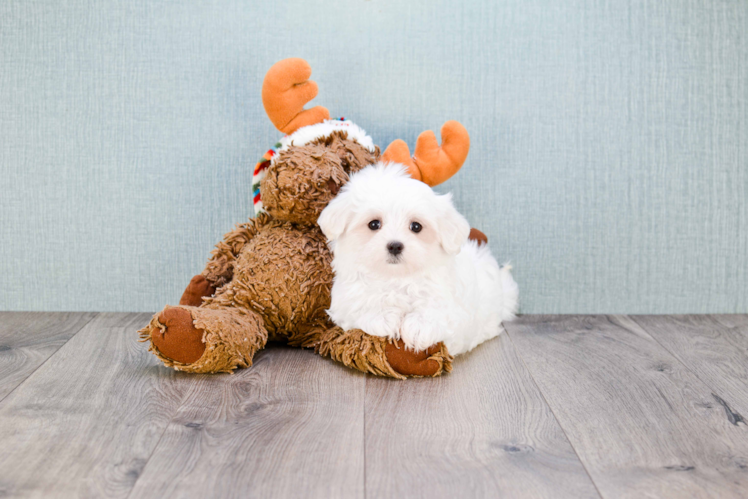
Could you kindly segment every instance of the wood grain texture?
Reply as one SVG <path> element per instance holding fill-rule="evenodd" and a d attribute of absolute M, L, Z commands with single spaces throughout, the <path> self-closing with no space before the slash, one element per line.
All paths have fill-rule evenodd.
<path fill-rule="evenodd" d="M 0 401 L 4 398 L 21 383 L 74 335 L 96 316 L 96 313 L 77 313 L 71 312 L 51 313 L 29 312 L 0 312 Z"/>
<path fill-rule="evenodd" d="M 713 316 L 636 316 L 631 318 L 713 390 L 714 405 L 723 407 L 726 413 L 736 425 L 748 423 L 748 348 L 744 345 L 748 338 L 748 315 L 721 316 L 723 323 Z"/>
<path fill-rule="evenodd" d="M 598 493 L 508 338 L 504 336 L 480 346 L 470 353 L 456 359 L 453 372 L 441 378 L 414 379 L 403 382 L 372 378 L 367 379 L 366 406 L 366 497 L 597 497 Z"/>
<path fill-rule="evenodd" d="M 127 497 L 174 412 L 182 400 L 185 389 L 195 378 L 164 368 L 137 340 L 136 329 L 147 323 L 150 314 L 103 313 L 89 323 L 0 404 L 0 497 Z"/>
<path fill-rule="evenodd" d="M 0 384 L 26 373 L 25 379 L 0 402 L 0 497 L 595 497 L 745 497 L 748 493 L 748 381 L 748 315 L 638 317 L 610 316 L 523 317 L 507 326 L 510 333 L 456 359 L 454 373 L 437 379 L 414 379 L 402 382 L 366 376 L 302 350 L 273 346 L 257 355 L 255 366 L 231 375 L 190 375 L 166 369 L 137 341 L 135 330 L 147 321 L 150 314 L 0 313 L 0 346 L 0 362 L 9 350 L 23 353 L 24 361 L 0 365 Z"/>
<path fill-rule="evenodd" d="M 278 346 L 271 346 L 257 355 L 254 366 L 231 375 L 215 375 L 202 378 L 191 390 L 183 406 L 170 424 L 164 436 L 132 492 L 135 497 L 363 497 L 364 471 L 363 435 L 363 404 L 365 376 L 322 358 L 310 351 Z"/>
<path fill-rule="evenodd" d="M 745 425 L 732 422 L 721 405 L 715 404 L 711 389 L 659 344 L 632 319 L 621 316 L 565 316 L 560 317 L 526 316 L 507 326 L 511 337 L 539 387 L 602 495 L 608 497 L 741 497 L 748 495 L 748 433 Z"/>
<path fill-rule="evenodd" d="M 748 314 L 723 314 L 719 315 L 711 315 L 715 320 L 727 328 L 722 332 L 722 336 L 729 342 L 744 351 L 748 351 Z"/>

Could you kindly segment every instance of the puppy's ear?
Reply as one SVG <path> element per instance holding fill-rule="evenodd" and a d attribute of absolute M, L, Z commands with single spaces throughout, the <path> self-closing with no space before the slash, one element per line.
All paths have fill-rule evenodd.
<path fill-rule="evenodd" d="M 466 219 L 456 210 L 452 203 L 450 194 L 439 196 L 440 211 L 437 221 L 437 237 L 442 247 L 448 255 L 456 255 L 460 252 L 462 245 L 466 243 L 468 239 L 470 231 L 470 226 Z"/>
<path fill-rule="evenodd" d="M 346 228 L 352 220 L 354 215 L 352 194 L 348 190 L 344 189 L 341 193 L 336 196 L 321 213 L 317 221 L 322 231 L 329 241 L 335 241 L 345 232 Z"/>

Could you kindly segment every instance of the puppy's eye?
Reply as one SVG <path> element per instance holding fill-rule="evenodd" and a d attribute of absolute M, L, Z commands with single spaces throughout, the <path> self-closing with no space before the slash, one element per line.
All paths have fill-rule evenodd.
<path fill-rule="evenodd" d="M 379 220 L 373 220 L 368 223 L 369 230 L 370 229 L 373 231 L 375 231 L 381 228 L 381 221 Z"/>
<path fill-rule="evenodd" d="M 415 233 L 419 233 L 422 229 L 422 225 L 418 222 L 412 222 L 410 225 L 410 230 Z"/>

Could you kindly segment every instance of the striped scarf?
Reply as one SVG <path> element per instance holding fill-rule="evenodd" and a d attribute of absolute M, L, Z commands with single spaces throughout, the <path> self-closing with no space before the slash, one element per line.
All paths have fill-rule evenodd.
<path fill-rule="evenodd" d="M 255 216 L 256 216 L 263 212 L 263 205 L 261 199 L 260 184 L 265 175 L 273 157 L 281 146 L 279 141 L 275 146 L 267 151 L 262 157 L 256 165 L 254 171 L 252 188 Z"/>

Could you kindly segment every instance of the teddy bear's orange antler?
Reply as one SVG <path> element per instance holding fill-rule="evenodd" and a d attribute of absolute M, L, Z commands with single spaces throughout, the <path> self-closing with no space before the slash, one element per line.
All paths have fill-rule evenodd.
<path fill-rule="evenodd" d="M 329 111 L 320 105 L 307 110 L 303 109 L 304 105 L 315 97 L 319 91 L 316 82 L 308 80 L 312 71 L 310 66 L 305 60 L 298 58 L 288 58 L 278 62 L 269 69 L 264 78 L 262 90 L 262 101 L 267 114 L 271 121 L 279 131 L 289 134 L 304 126 L 319 123 L 329 118 Z"/>
<path fill-rule="evenodd" d="M 459 170 L 465 161 L 469 151 L 470 141 L 469 134 L 462 124 L 456 121 L 448 121 L 441 127 L 442 146 L 440 147 L 433 131 L 429 130 L 421 133 L 417 139 L 415 153 L 411 159 L 409 148 L 406 143 L 399 139 L 392 142 L 385 151 L 381 159 L 385 161 L 401 163 L 407 166 L 412 177 L 433 187 L 447 180 Z"/>

